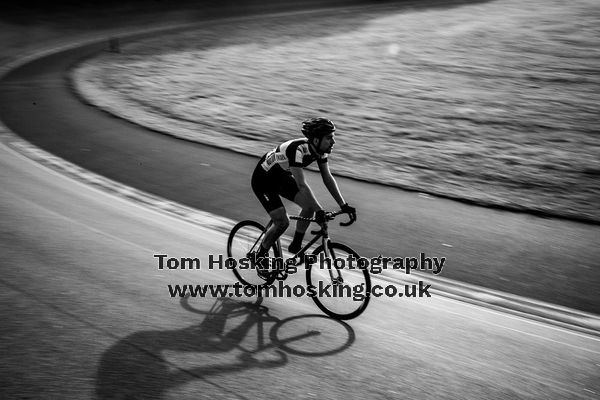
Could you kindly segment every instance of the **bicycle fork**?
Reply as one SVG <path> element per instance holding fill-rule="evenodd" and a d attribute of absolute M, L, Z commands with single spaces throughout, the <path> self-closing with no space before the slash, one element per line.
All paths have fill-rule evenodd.
<path fill-rule="evenodd" d="M 322 238 L 322 242 L 325 259 L 329 267 L 328 270 L 331 281 L 331 283 L 335 286 L 343 284 L 344 281 L 340 271 L 335 265 L 335 253 L 332 258 L 331 254 L 330 247 L 331 242 L 327 231 L 325 231 Z"/>

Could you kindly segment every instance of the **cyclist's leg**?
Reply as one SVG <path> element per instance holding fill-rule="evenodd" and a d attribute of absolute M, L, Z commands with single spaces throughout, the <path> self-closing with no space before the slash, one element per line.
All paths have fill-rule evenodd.
<path fill-rule="evenodd" d="M 285 232 L 289 225 L 289 218 L 285 208 L 282 204 L 281 206 L 269 212 L 269 214 L 273 223 L 267 231 L 265 235 L 261 244 L 261 249 L 259 255 L 263 255 L 267 253 L 268 249 L 272 247 L 280 236 Z M 282 202 L 277 195 L 280 203 Z"/>
<path fill-rule="evenodd" d="M 289 225 L 289 219 L 287 213 L 279 195 L 280 183 L 279 184 L 280 177 L 266 174 L 259 164 L 254 171 L 252 178 L 252 188 L 255 194 L 265 209 L 269 214 L 273 223 L 267 231 L 263 239 L 258 255 L 265 255 L 277 240 L 285 231 Z"/>
<path fill-rule="evenodd" d="M 306 218 L 312 218 L 316 210 L 315 206 L 312 201 L 296 189 L 294 196 L 290 200 L 299 205 L 302 209 L 299 215 Z M 296 226 L 296 230 L 292 241 L 288 249 L 291 253 L 297 253 L 301 249 L 306 230 L 311 223 L 308 221 L 298 220 Z"/>

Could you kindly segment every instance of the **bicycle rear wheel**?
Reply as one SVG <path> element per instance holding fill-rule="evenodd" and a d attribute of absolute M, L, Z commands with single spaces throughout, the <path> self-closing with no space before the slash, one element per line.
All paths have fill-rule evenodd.
<path fill-rule="evenodd" d="M 370 300 L 371 282 L 369 273 L 366 268 L 358 268 L 358 261 L 359 255 L 349 247 L 340 243 L 329 242 L 330 264 L 320 261 L 325 259 L 324 248 L 322 244 L 311 253 L 317 256 L 317 262 L 309 265 L 306 271 L 306 277 L 308 288 L 314 288 L 312 299 L 323 312 L 333 318 L 340 320 L 348 320 L 358 317 L 366 308 Z M 354 260 L 354 268 L 349 268 L 348 260 L 353 256 Z M 333 263 L 336 259 L 341 261 Z"/>
<path fill-rule="evenodd" d="M 247 259 L 249 253 L 258 250 L 261 242 L 264 235 L 265 229 L 260 223 L 249 220 L 245 220 L 235 225 L 232 229 L 229 235 L 227 245 L 227 256 L 236 260 L 236 265 L 232 270 L 238 280 L 244 285 L 259 286 L 264 286 L 272 284 L 275 279 L 275 273 L 270 274 L 269 279 L 265 280 L 259 277 L 255 268 L 254 264 L 247 263 L 241 264 L 240 260 Z M 268 257 L 281 258 L 279 243 L 276 243 L 269 251 Z"/>

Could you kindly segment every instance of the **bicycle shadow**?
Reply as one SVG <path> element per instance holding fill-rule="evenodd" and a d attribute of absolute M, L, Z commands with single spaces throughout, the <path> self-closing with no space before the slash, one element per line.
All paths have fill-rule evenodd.
<path fill-rule="evenodd" d="M 287 353 L 299 355 L 311 356 L 311 354 L 299 352 L 287 346 L 296 338 L 279 341 L 276 336 L 276 330 L 271 329 L 267 337 L 271 342 L 264 346 L 264 332 L 258 328 L 258 347 L 250 351 L 240 345 L 254 325 L 261 328 L 263 322 L 273 322 L 280 325 L 285 321 L 268 315 L 268 309 L 260 304 L 262 299 L 252 303 L 244 303 L 225 298 L 218 299 L 208 312 L 196 311 L 182 298 L 182 305 L 186 310 L 207 315 L 202 322 L 182 329 L 155 331 L 142 331 L 134 333 L 120 340 L 104 352 L 100 360 L 96 378 L 96 396 L 100 399 L 143 399 L 162 398 L 167 390 L 195 380 L 205 380 L 210 376 L 254 368 L 274 368 L 283 366 L 288 363 Z M 202 358 L 202 354 L 227 353 L 237 349 L 241 351 L 234 362 L 217 365 L 213 362 L 205 366 L 186 368 L 168 360 L 163 353 L 173 351 Z M 354 341 L 354 332 L 349 325 L 342 323 L 348 332 L 348 341 L 339 349 L 318 354 L 329 355 L 342 351 L 351 346 Z M 260 352 L 268 348 L 277 357 L 264 360 L 254 357 Z M 226 330 L 226 323 L 231 317 L 244 319 L 230 330 Z M 214 382 L 208 382 L 212 386 L 238 397 L 233 391 Z M 286 320 L 293 320 L 311 316 L 299 315 Z M 301 339 L 311 335 L 306 333 L 296 337 Z"/>

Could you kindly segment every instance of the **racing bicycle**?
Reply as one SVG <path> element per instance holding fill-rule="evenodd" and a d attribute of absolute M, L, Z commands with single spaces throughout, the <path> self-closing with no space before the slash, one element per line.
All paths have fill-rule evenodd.
<path fill-rule="evenodd" d="M 263 237 L 274 221 L 270 221 L 266 226 L 252 220 L 241 221 L 233 227 L 229 235 L 227 245 L 227 256 L 236 260 L 245 259 L 251 263 L 251 267 L 237 263 L 232 267 L 233 272 L 238 280 L 244 285 L 258 289 L 270 287 L 276 280 L 285 281 L 289 275 L 299 271 L 303 265 L 306 271 L 306 293 L 325 314 L 339 320 L 348 320 L 358 317 L 366 308 L 370 299 L 371 281 L 368 269 L 359 265 L 358 261 L 360 257 L 358 253 L 345 244 L 331 241 L 327 224 L 343 212 L 338 211 L 326 213 L 325 221 L 321 225 L 319 230 L 311 231 L 312 237 L 300 251 L 283 261 L 281 244 L 279 238 L 269 251 L 268 258 L 282 261 L 275 269 L 271 269 L 261 277 L 257 272 L 258 265 L 249 256 L 258 250 Z M 290 216 L 290 220 L 301 220 L 316 222 L 316 219 L 299 216 Z M 312 257 L 307 257 L 307 251 L 320 240 L 320 244 L 311 253 Z M 349 226 L 353 221 L 340 222 L 340 226 Z M 357 262 L 352 265 L 352 259 Z"/>

